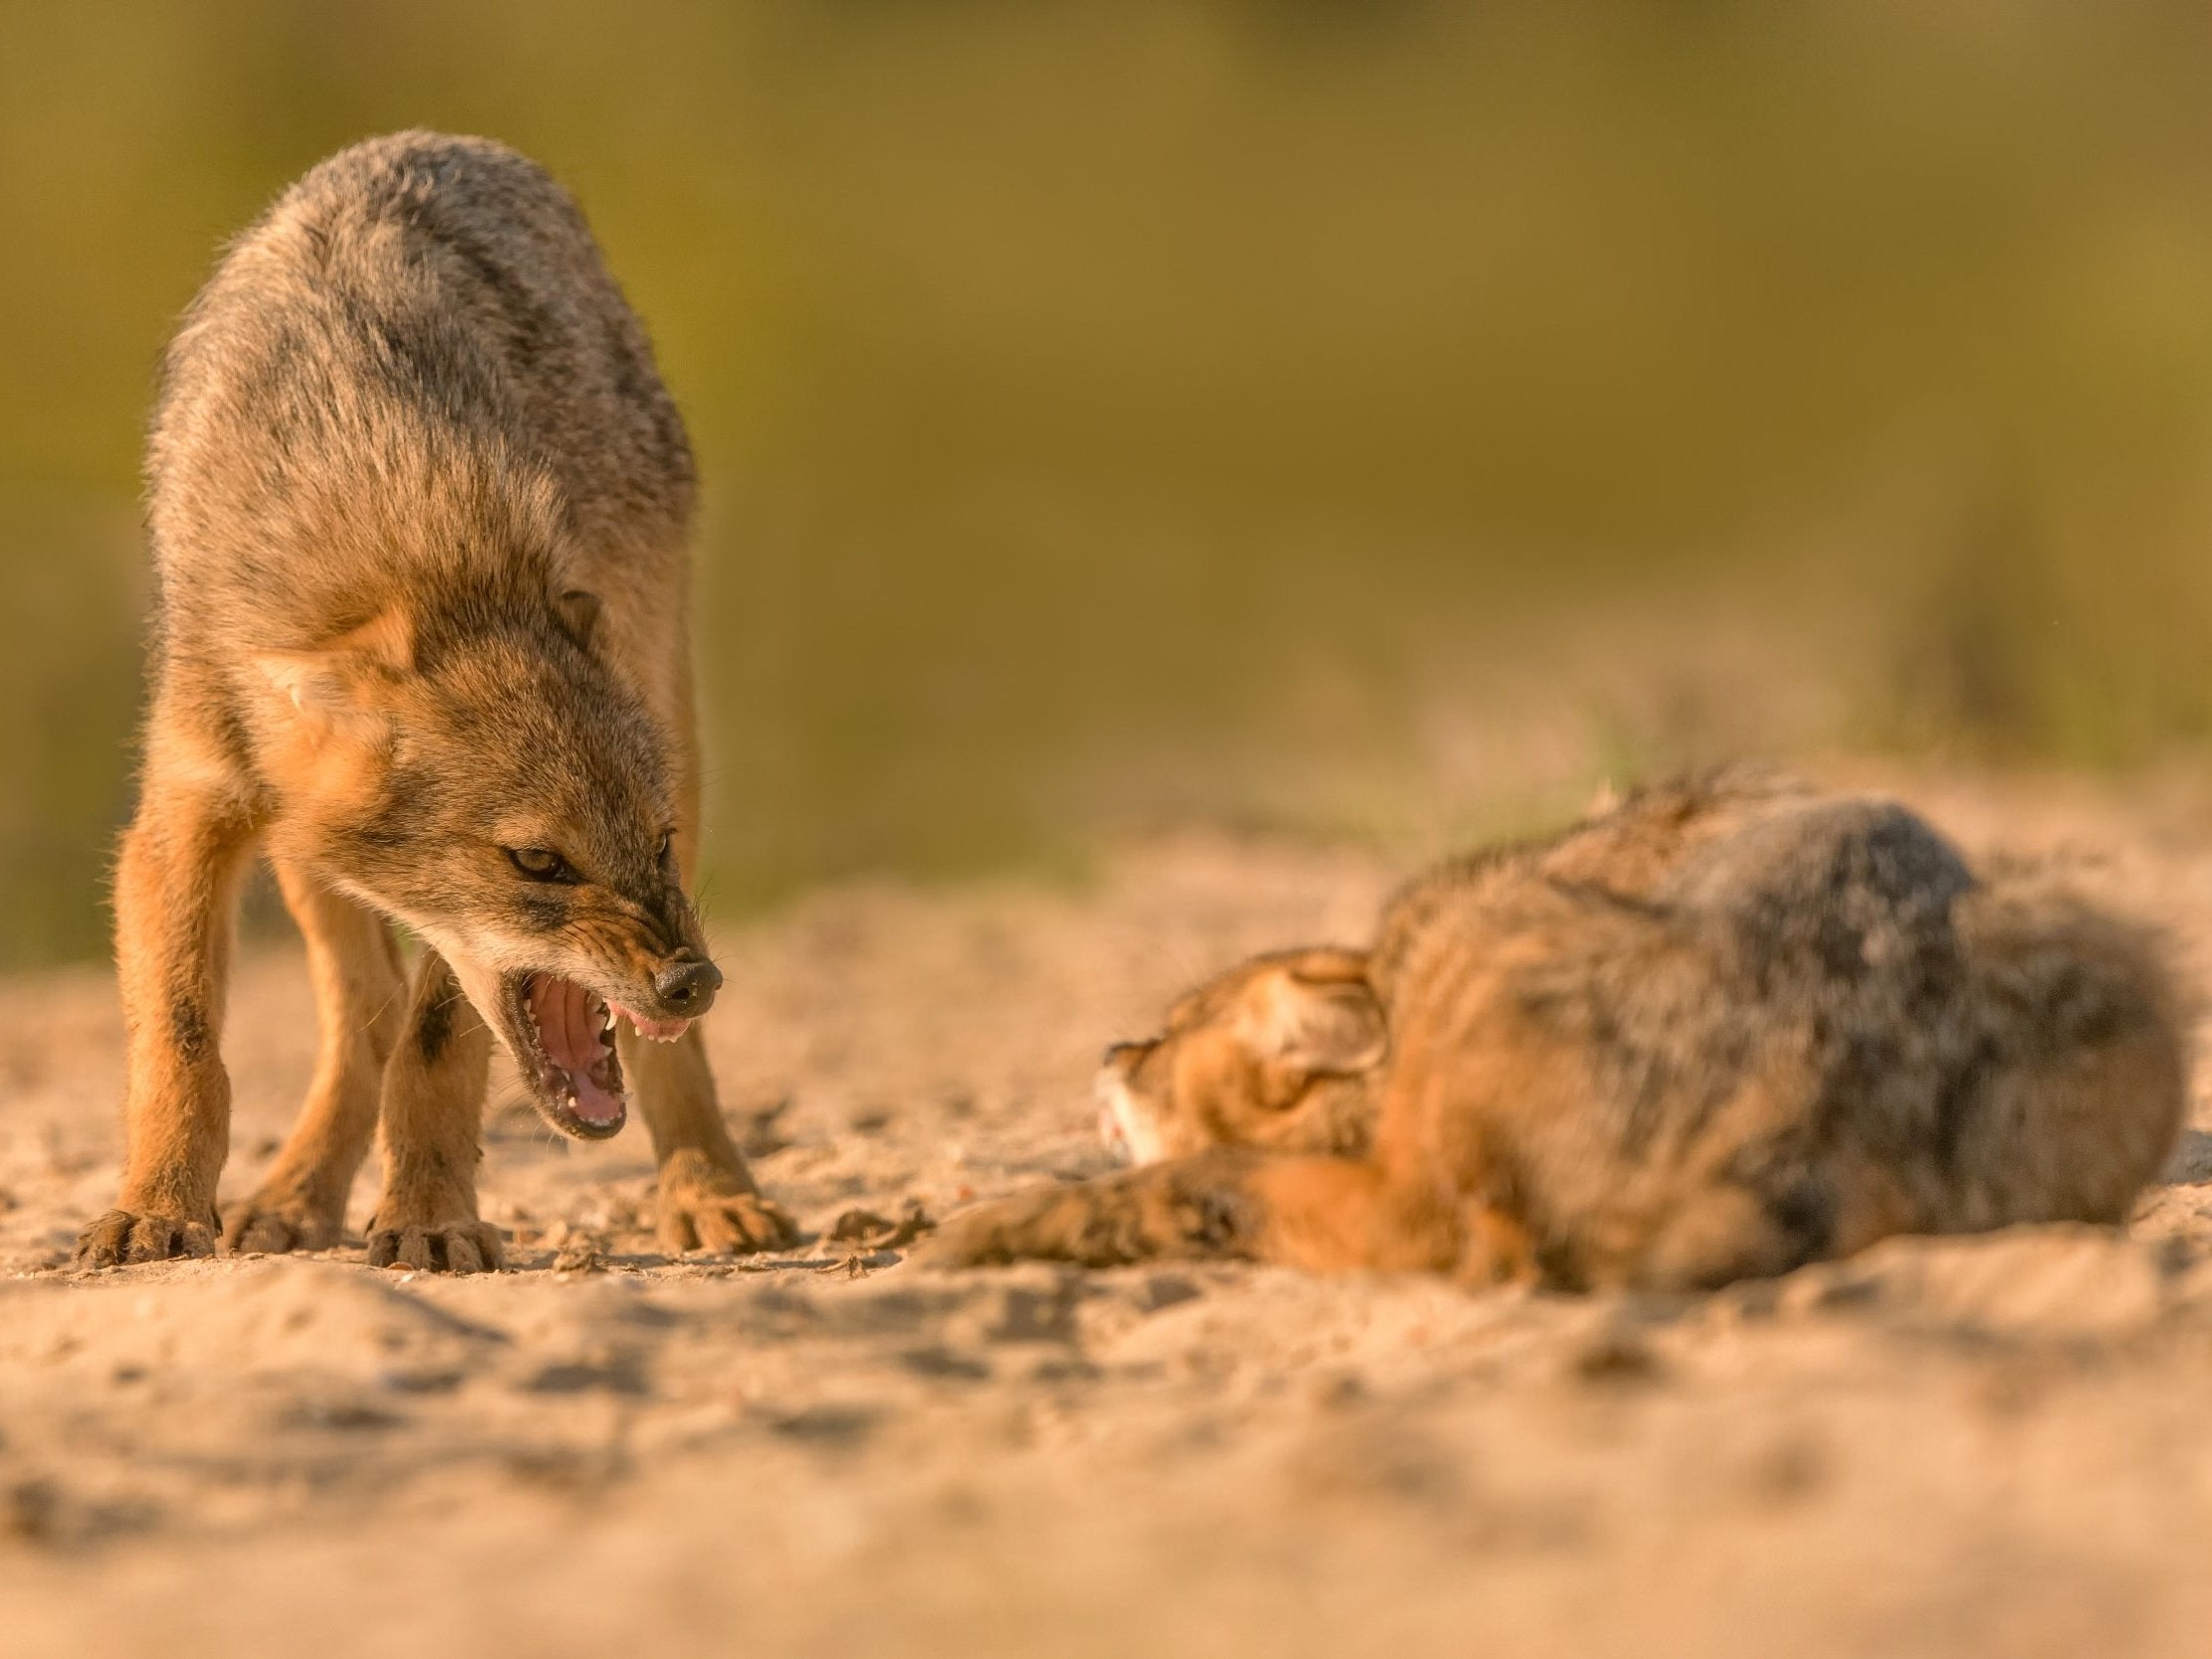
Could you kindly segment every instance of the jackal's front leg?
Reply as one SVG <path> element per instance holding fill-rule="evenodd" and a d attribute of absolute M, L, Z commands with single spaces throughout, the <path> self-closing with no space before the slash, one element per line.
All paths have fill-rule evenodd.
<path fill-rule="evenodd" d="M 625 1023 L 616 1026 L 623 1067 L 650 1133 L 659 1169 L 656 1229 L 663 1248 L 677 1254 L 695 1250 L 749 1253 L 783 1248 L 798 1236 L 789 1216 L 763 1196 L 722 1116 L 700 1028 L 695 1025 L 673 1046 L 643 1040 Z M 657 710 L 677 736 L 679 825 L 674 852 L 687 879 L 696 872 L 701 808 L 696 713 L 688 647 L 679 614 L 669 630 L 674 650 L 648 649 L 644 661 L 669 663 L 672 669 L 656 690 Z"/>
<path fill-rule="evenodd" d="M 462 1272 L 497 1269 L 504 1261 L 500 1233 L 478 1217 L 476 1187 L 482 1112 L 494 1039 L 440 954 L 426 948 L 419 964 L 406 1018 L 384 1072 L 380 1117 L 384 1187 L 368 1226 L 368 1261 L 375 1266 Z"/>
<path fill-rule="evenodd" d="M 664 1248 L 676 1254 L 697 1249 L 745 1253 L 781 1248 L 794 1240 L 797 1232 L 785 1212 L 763 1197 L 720 1113 L 700 1031 L 696 1025 L 676 1043 L 667 1045 L 636 1038 L 626 1026 L 621 1029 L 622 1063 L 650 1130 L 659 1166 L 657 1231 Z"/>
<path fill-rule="evenodd" d="M 389 928 L 379 916 L 327 887 L 299 865 L 278 861 L 277 873 L 285 898 L 306 941 L 321 1034 L 320 1058 L 303 1113 L 277 1158 L 252 1196 L 224 1208 L 224 1244 L 231 1250 L 274 1252 L 331 1247 L 340 1241 L 346 1197 L 375 1128 L 384 1069 L 406 1015 L 408 998 L 402 965 Z"/>
<path fill-rule="evenodd" d="M 953 1215 L 914 1252 L 916 1261 L 939 1268 L 990 1266 L 1027 1259 L 1053 1260 L 1100 1268 L 1174 1259 L 1248 1260 L 1315 1271 L 1447 1271 L 1459 1265 L 1465 1232 L 1453 1208 L 1422 1192 L 1395 1190 L 1381 1166 L 1365 1160 L 1218 1146 L 1191 1156 L 1154 1163 L 1087 1181 L 1033 1190 L 974 1205 Z"/>
<path fill-rule="evenodd" d="M 1085 1181 L 1036 1188 L 973 1205 L 951 1216 L 913 1252 L 916 1261 L 939 1268 L 991 1266 L 1028 1259 L 1053 1260 L 1100 1268 L 1171 1259 L 1250 1259 L 1256 1256 L 1267 1219 L 1252 1185 L 1255 1171 L 1270 1154 L 1243 1148 L 1216 1148 L 1193 1156 L 1152 1164 Z"/>
<path fill-rule="evenodd" d="M 122 844 L 115 889 L 116 951 L 127 1044 L 125 1162 L 117 1206 L 84 1230 L 77 1244 L 78 1263 L 96 1267 L 213 1253 L 216 1189 L 228 1142 L 230 1090 L 219 1052 L 236 886 L 254 829 L 236 794 L 177 782 L 150 771 L 136 817 Z"/>

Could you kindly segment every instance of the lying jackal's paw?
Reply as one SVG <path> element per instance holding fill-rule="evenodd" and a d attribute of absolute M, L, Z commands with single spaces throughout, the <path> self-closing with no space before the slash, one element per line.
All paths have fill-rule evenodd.
<path fill-rule="evenodd" d="M 223 1214 L 222 1243 L 227 1253 L 275 1253 L 332 1248 L 341 1240 L 342 1220 L 304 1197 L 266 1188 L 228 1207 Z"/>
<path fill-rule="evenodd" d="M 368 1237 L 367 1261 L 372 1266 L 404 1270 L 467 1273 L 501 1270 L 504 1260 L 502 1237 L 497 1227 L 477 1220 L 462 1219 L 444 1223 L 380 1226 L 372 1220 Z"/>
<path fill-rule="evenodd" d="M 79 1267 L 101 1268 L 186 1257 L 206 1257 L 215 1254 L 214 1230 L 206 1224 L 163 1215 L 140 1215 L 116 1208 L 105 1214 L 80 1233 L 74 1259 Z"/>
<path fill-rule="evenodd" d="M 999 1265 L 1032 1258 L 1071 1260 L 1095 1266 L 1115 1265 L 1117 1258 L 1085 1249 L 1086 1204 L 1067 1187 L 1049 1187 L 974 1204 L 951 1215 L 914 1246 L 907 1260 L 926 1269 L 943 1270 Z"/>
<path fill-rule="evenodd" d="M 749 1178 L 709 1162 L 701 1153 L 680 1151 L 672 1155 L 661 1171 L 657 1207 L 657 1234 L 664 1248 L 675 1255 L 696 1250 L 743 1254 L 785 1248 L 796 1240 L 797 1230 L 787 1214 L 754 1190 Z"/>

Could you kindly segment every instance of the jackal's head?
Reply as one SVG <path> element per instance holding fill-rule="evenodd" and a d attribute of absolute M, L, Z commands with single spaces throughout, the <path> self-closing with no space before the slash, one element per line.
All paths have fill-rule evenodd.
<path fill-rule="evenodd" d="M 467 996 L 511 1051 L 541 1115 L 569 1136 L 602 1140 L 623 1127 L 627 1099 L 613 1029 L 624 1018 L 645 1038 L 672 1042 L 708 1007 L 721 981 L 682 884 L 672 740 L 588 644 L 588 635 L 549 603 L 544 613 L 432 632 L 390 612 L 316 651 L 267 654 L 258 661 L 271 690 L 257 712 L 265 763 L 283 797 L 272 848 L 406 924 L 450 962 Z"/>
<path fill-rule="evenodd" d="M 1141 1164 L 1225 1144 L 1281 1150 L 1352 1153 L 1364 1149 L 1376 1115 L 1372 1084 L 1389 1046 L 1384 1014 L 1367 978 L 1365 954 L 1326 947 L 1269 953 L 1240 964 L 1183 998 L 1171 1011 L 1162 1036 L 1109 1047 L 1097 1080 L 1101 1134 L 1110 1148 Z"/>

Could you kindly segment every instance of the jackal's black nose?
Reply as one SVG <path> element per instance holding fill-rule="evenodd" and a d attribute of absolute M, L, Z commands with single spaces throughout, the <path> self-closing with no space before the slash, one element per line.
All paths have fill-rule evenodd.
<path fill-rule="evenodd" d="M 696 1017 L 708 1011 L 724 978 L 711 961 L 698 959 L 677 962 L 663 969 L 656 977 L 654 983 L 656 994 L 673 1015 L 684 1018 Z"/>

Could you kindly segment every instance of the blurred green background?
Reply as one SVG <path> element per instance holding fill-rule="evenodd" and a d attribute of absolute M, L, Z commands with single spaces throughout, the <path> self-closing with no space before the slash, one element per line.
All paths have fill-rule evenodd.
<path fill-rule="evenodd" d="M 1073 860 L 1099 831 L 1193 817 L 1440 841 L 1619 772 L 1745 745 L 2123 766 L 2203 740 L 2212 693 L 2212 36 L 2194 5 L 1869 0 L 1599 5 L 700 3 L 90 0 L 0 10 L 0 547 L 10 625 L 0 653 L 0 964 L 98 954 L 105 861 L 127 807 L 143 582 L 135 504 L 137 452 L 159 346 L 225 238 L 321 154 L 409 123 L 496 134 L 542 158 L 578 192 L 690 417 L 708 485 L 697 618 L 712 743 L 712 902 L 729 915 L 849 871 L 941 872 Z"/>

